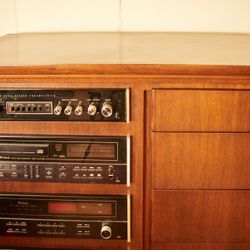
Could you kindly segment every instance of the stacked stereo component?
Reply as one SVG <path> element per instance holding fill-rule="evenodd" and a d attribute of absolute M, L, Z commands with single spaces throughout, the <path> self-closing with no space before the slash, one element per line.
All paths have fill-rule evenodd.
<path fill-rule="evenodd" d="M 48 131 L 48 135 L 0 135 L 0 181 L 6 181 L 10 183 L 33 183 L 54 184 L 91 185 L 94 194 L 79 193 L 75 194 L 69 190 L 65 193 L 26 193 L 21 190 L 17 193 L 0 193 L 0 236 L 11 237 L 66 238 L 112 240 L 121 240 L 130 241 L 130 196 L 118 194 L 106 195 L 104 190 L 103 194 L 95 194 L 95 187 L 105 184 L 108 190 L 110 184 L 130 186 L 130 136 L 113 136 L 109 134 L 105 136 L 96 134 L 92 136 L 82 134 L 78 136 L 64 135 L 52 135 Z M 85 124 L 80 122 L 129 122 L 129 91 L 125 89 L 80 89 L 76 90 L 0 90 L 0 121 L 27 121 L 34 122 L 34 126 L 39 126 L 39 121 L 53 122 L 54 126 L 58 122 L 72 122 L 72 126 L 81 126 Z"/>
<path fill-rule="evenodd" d="M 128 102 L 129 91 L 122 89 L 89 89 L 87 90 L 6 90 L 0 91 L 0 120 L 10 120 L 14 121 L 19 120 L 42 121 L 98 121 L 121 122 L 129 121 Z"/>

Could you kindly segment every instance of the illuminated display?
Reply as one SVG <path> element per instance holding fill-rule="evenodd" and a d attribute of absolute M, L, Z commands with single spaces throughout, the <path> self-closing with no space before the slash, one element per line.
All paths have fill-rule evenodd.
<path fill-rule="evenodd" d="M 116 144 L 114 143 L 87 143 L 83 144 L 68 144 L 67 147 L 67 156 L 70 157 L 75 158 L 94 159 L 108 159 L 115 160 L 116 158 Z"/>
<path fill-rule="evenodd" d="M 97 216 L 111 216 L 113 215 L 112 210 L 112 203 L 110 202 L 98 203 L 100 202 L 49 202 L 48 205 L 48 213 L 51 214 L 66 214 L 81 215 L 92 216 L 90 215 Z"/>

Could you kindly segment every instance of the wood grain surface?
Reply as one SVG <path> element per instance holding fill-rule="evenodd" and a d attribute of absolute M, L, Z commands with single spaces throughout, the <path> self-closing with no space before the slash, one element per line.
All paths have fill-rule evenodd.
<path fill-rule="evenodd" d="M 201 243 L 250 243 L 250 191 L 200 191 L 177 190 L 175 191 L 153 191 L 152 198 L 152 241 L 156 242 Z"/>
<path fill-rule="evenodd" d="M 64 249 L 66 248 L 74 250 L 78 249 L 85 250 L 95 250 L 99 249 L 106 250 L 112 249 L 110 250 L 126 250 L 127 248 L 127 242 L 125 241 L 117 241 L 111 240 L 113 241 L 97 240 L 91 240 L 71 239 L 67 238 L 63 239 L 58 238 L 26 237 L 0 237 L 0 240 L 1 246 L 16 247 L 24 247 L 22 248 L 31 247 L 38 248 L 42 247 L 52 249 L 59 249 L 63 248 Z"/>
<path fill-rule="evenodd" d="M 152 250 L 249 250 L 250 248 L 250 244 L 246 243 L 153 243 L 152 246 Z"/>
<path fill-rule="evenodd" d="M 153 157 L 152 161 L 153 177 L 153 187 L 156 189 L 250 189 L 250 133 L 168 133 L 158 132 L 153 134 Z"/>
<path fill-rule="evenodd" d="M 115 74 L 164 75 L 174 74 L 199 75 L 250 75 L 250 37 L 246 34 L 191 33 L 130 33 L 126 32 L 120 33 L 116 32 L 104 33 L 89 32 L 84 33 L 33 33 L 8 35 L 0 39 L 0 74 L 10 75 L 17 74 L 106 74 Z"/>
<path fill-rule="evenodd" d="M 222 90 L 224 91 L 216 90 L 211 90 L 207 91 L 201 90 L 155 90 L 153 93 L 154 117 L 154 121 L 153 130 L 158 131 L 192 131 L 196 132 L 200 131 L 207 132 L 205 131 L 214 132 L 250 132 L 250 91 L 242 90 L 243 91 Z"/>

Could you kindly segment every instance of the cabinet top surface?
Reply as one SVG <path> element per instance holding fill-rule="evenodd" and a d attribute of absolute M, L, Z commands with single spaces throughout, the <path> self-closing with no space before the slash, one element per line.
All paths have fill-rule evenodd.
<path fill-rule="evenodd" d="M 176 67 L 181 66 L 199 66 L 203 67 L 207 65 L 219 66 L 223 65 L 225 66 L 246 67 L 249 71 L 250 61 L 250 35 L 246 34 L 214 33 L 120 33 L 116 32 L 112 33 L 92 33 L 33 33 L 9 35 L 0 38 L 0 69 L 19 67 L 43 67 L 60 66 L 62 68 L 67 66 L 69 71 L 80 66 L 85 67 L 103 65 L 124 66 L 133 65 L 133 67 L 139 67 L 151 65 L 155 67 L 158 65 L 167 67 L 171 65 Z"/>

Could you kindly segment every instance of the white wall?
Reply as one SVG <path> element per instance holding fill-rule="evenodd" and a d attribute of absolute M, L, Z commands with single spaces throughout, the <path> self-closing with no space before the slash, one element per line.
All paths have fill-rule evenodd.
<path fill-rule="evenodd" d="M 0 0 L 0 36 L 8 33 L 12 33 L 16 32 L 16 26 L 15 21 L 16 23 L 15 11 L 14 13 L 15 7 L 15 0 Z"/>
<path fill-rule="evenodd" d="M 67 31 L 175 31 L 222 32 L 250 32 L 250 0 L 0 0 L 0 35 L 7 33 L 24 32 L 44 32 Z"/>
<path fill-rule="evenodd" d="M 122 28 L 125 30 L 135 30 L 180 31 L 185 31 L 232 32 L 250 32 L 250 0 L 124 0 L 123 9 L 123 23 Z"/>

